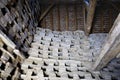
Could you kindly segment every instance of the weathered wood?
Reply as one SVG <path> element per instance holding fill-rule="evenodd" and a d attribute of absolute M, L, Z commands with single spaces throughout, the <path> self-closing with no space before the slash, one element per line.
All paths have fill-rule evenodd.
<path fill-rule="evenodd" d="M 114 23 L 113 27 L 112 27 L 111 31 L 110 31 L 106 41 L 102 48 L 99 56 L 96 62 L 95 63 L 94 68 L 93 66 L 94 70 L 100 70 L 102 68 L 110 61 L 116 56 L 117 56 L 120 51 L 120 30 L 119 32 L 120 28 L 120 14 L 119 14 L 115 22 Z"/>
<path fill-rule="evenodd" d="M 83 4 L 82 8 L 83 6 L 83 12 L 84 22 L 84 26 L 85 28 L 86 16 L 85 14 L 86 10 L 84 6 Z"/>
<path fill-rule="evenodd" d="M 51 20 L 51 30 L 55 29 L 53 27 L 53 11 L 51 10 L 50 18 L 51 16 L 50 20 L 51 18 L 50 22 Z"/>
<path fill-rule="evenodd" d="M 112 16 L 112 10 L 110 8 L 109 13 L 109 17 L 110 15 L 109 20 L 109 28 L 113 27 L 112 26 L 112 18 L 111 20 Z"/>
<path fill-rule="evenodd" d="M 58 22 L 58 31 L 62 30 L 59 28 L 61 27 L 60 24 L 60 6 L 58 4 L 57 9 L 58 16 L 57 14 Z"/>
<path fill-rule="evenodd" d="M 104 20 L 103 11 L 101 9 L 101 32 L 104 32 Z"/>
<path fill-rule="evenodd" d="M 66 30 L 68 30 L 69 24 L 69 14 L 68 9 L 68 5 L 66 5 Z"/>
<path fill-rule="evenodd" d="M 86 25 L 84 27 L 86 35 L 90 35 L 89 34 L 91 30 L 93 20 L 94 16 L 94 15 L 96 4 L 97 1 L 95 0 L 90 0 L 89 9 L 87 10 L 87 14 Z"/>
<path fill-rule="evenodd" d="M 39 20 L 40 21 L 47 15 L 49 11 L 53 8 L 54 4 L 51 4 L 45 11 L 41 16 Z"/>
<path fill-rule="evenodd" d="M 0 50 L 7 54 L 8 55 L 9 55 L 14 61 L 15 59 L 12 54 L 7 51 L 3 48 L 0 47 Z"/>
<path fill-rule="evenodd" d="M 120 10 L 116 5 L 111 2 L 110 4 L 111 4 L 116 11 L 120 12 Z"/>
<path fill-rule="evenodd" d="M 68 5 L 66 5 L 66 30 L 68 30 L 69 22 L 68 23 L 69 18 L 68 7 Z"/>
<path fill-rule="evenodd" d="M 77 30 L 77 9 L 75 8 L 77 8 L 75 4 L 74 7 L 74 15 L 75 19 L 74 20 L 75 26 L 75 30 Z"/>
<path fill-rule="evenodd" d="M 5 44 L 13 49 L 15 49 L 16 45 L 4 34 L 0 29 L 0 37 L 1 39 Z"/>

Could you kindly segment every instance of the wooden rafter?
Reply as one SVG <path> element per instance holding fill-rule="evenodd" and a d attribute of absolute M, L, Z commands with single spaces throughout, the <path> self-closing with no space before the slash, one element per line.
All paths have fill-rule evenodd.
<path fill-rule="evenodd" d="M 105 65 L 115 57 L 117 56 L 120 51 L 120 30 L 119 32 L 120 28 L 120 14 L 119 14 L 115 22 L 114 23 L 112 28 L 111 31 L 110 31 L 106 41 L 104 45 L 101 50 L 100 54 L 96 62 L 95 63 L 94 68 L 93 66 L 94 70 L 99 70 L 103 68 L 105 66 L 107 66 Z"/>
<path fill-rule="evenodd" d="M 86 35 L 90 35 L 89 34 L 91 30 L 93 19 L 96 5 L 96 2 L 98 1 L 94 0 L 90 0 L 89 6 L 87 12 L 87 17 L 86 22 L 84 28 Z"/>
<path fill-rule="evenodd" d="M 48 13 L 53 7 L 55 4 L 54 3 L 50 5 L 43 13 L 40 17 L 39 21 L 41 21 Z"/>
<path fill-rule="evenodd" d="M 111 4 L 116 11 L 120 12 L 120 10 L 116 5 L 111 2 L 110 4 Z"/>

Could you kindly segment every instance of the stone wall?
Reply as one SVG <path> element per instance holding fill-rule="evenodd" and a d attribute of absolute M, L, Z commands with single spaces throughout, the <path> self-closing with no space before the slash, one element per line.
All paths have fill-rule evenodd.
<path fill-rule="evenodd" d="M 40 4 L 39 6 L 40 0 L 0 0 L 0 29 L 14 42 L 17 46 L 17 48 L 23 52 L 27 52 L 28 48 L 29 47 L 31 42 L 32 42 L 34 36 L 33 36 L 35 32 L 35 28 L 37 27 L 38 23 L 38 19 L 40 15 Z"/>

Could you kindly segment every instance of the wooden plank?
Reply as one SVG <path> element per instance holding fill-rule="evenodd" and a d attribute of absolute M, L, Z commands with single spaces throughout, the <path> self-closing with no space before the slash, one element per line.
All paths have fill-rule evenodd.
<path fill-rule="evenodd" d="M 5 44 L 13 49 L 15 49 L 16 45 L 4 34 L 0 29 L 0 37 L 1 39 Z"/>
<path fill-rule="evenodd" d="M 77 8 L 75 4 L 74 7 L 74 15 L 75 19 L 74 20 L 75 26 L 75 30 L 79 29 L 77 27 L 77 9 L 75 8 Z"/>
<path fill-rule="evenodd" d="M 103 10 L 101 8 L 101 32 L 104 32 L 104 21 Z"/>
<path fill-rule="evenodd" d="M 44 18 L 53 7 L 54 5 L 54 3 L 50 5 L 44 12 L 41 16 L 39 20 L 40 21 Z"/>
<path fill-rule="evenodd" d="M 69 24 L 69 14 L 68 9 L 68 5 L 66 5 L 66 30 L 68 30 Z"/>
<path fill-rule="evenodd" d="M 59 28 L 61 27 L 60 24 L 60 9 L 58 8 L 60 8 L 58 4 L 57 9 L 58 16 L 57 14 L 58 22 L 58 31 L 62 30 Z"/>
<path fill-rule="evenodd" d="M 117 7 L 119 6 L 117 6 L 111 2 L 112 3 L 110 3 L 115 10 L 119 12 L 120 12 L 120 9 Z"/>
<path fill-rule="evenodd" d="M 106 67 L 106 64 L 110 61 L 116 56 L 117 56 L 120 51 L 120 30 L 119 32 L 120 28 L 120 14 L 119 14 L 115 22 L 114 23 L 112 28 L 111 31 L 110 31 L 106 41 L 102 48 L 99 56 L 97 60 L 94 65 L 93 69 L 95 70 L 99 70 L 103 68 L 105 65 Z"/>
<path fill-rule="evenodd" d="M 46 17 L 45 17 L 42 22 L 43 24 L 42 28 L 46 28 Z M 46 8 L 43 8 L 43 12 L 45 9 Z"/>
<path fill-rule="evenodd" d="M 98 1 L 94 0 L 90 0 L 89 8 L 87 12 L 87 14 L 86 25 L 84 27 L 86 35 L 90 35 L 89 34 L 91 30 L 93 19 L 96 5 L 96 2 Z"/>
<path fill-rule="evenodd" d="M 53 27 L 53 10 L 51 10 L 50 18 L 51 16 L 50 20 L 51 18 L 50 22 L 51 20 L 51 30 L 55 29 Z"/>
<path fill-rule="evenodd" d="M 110 23 L 109 24 L 109 28 L 113 27 L 112 26 L 112 18 L 111 20 L 112 16 L 112 10 L 110 8 L 109 13 L 109 19 L 110 17 L 109 21 Z"/>

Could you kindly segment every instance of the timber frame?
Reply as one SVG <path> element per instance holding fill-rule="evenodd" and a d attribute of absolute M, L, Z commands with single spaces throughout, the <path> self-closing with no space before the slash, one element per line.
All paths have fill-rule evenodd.
<path fill-rule="evenodd" d="M 107 39 L 101 50 L 100 54 L 97 60 L 94 65 L 93 70 L 99 70 L 106 66 L 108 63 L 110 61 L 118 55 L 120 51 L 120 30 L 119 32 L 120 28 L 120 14 L 119 14 L 113 25 L 113 26 L 107 37 Z"/>
<path fill-rule="evenodd" d="M 87 9 L 87 13 L 86 20 L 84 28 L 86 35 L 89 35 L 92 27 L 93 18 L 94 18 L 95 9 L 97 1 L 98 0 L 90 0 L 88 7 L 85 9 Z"/>

